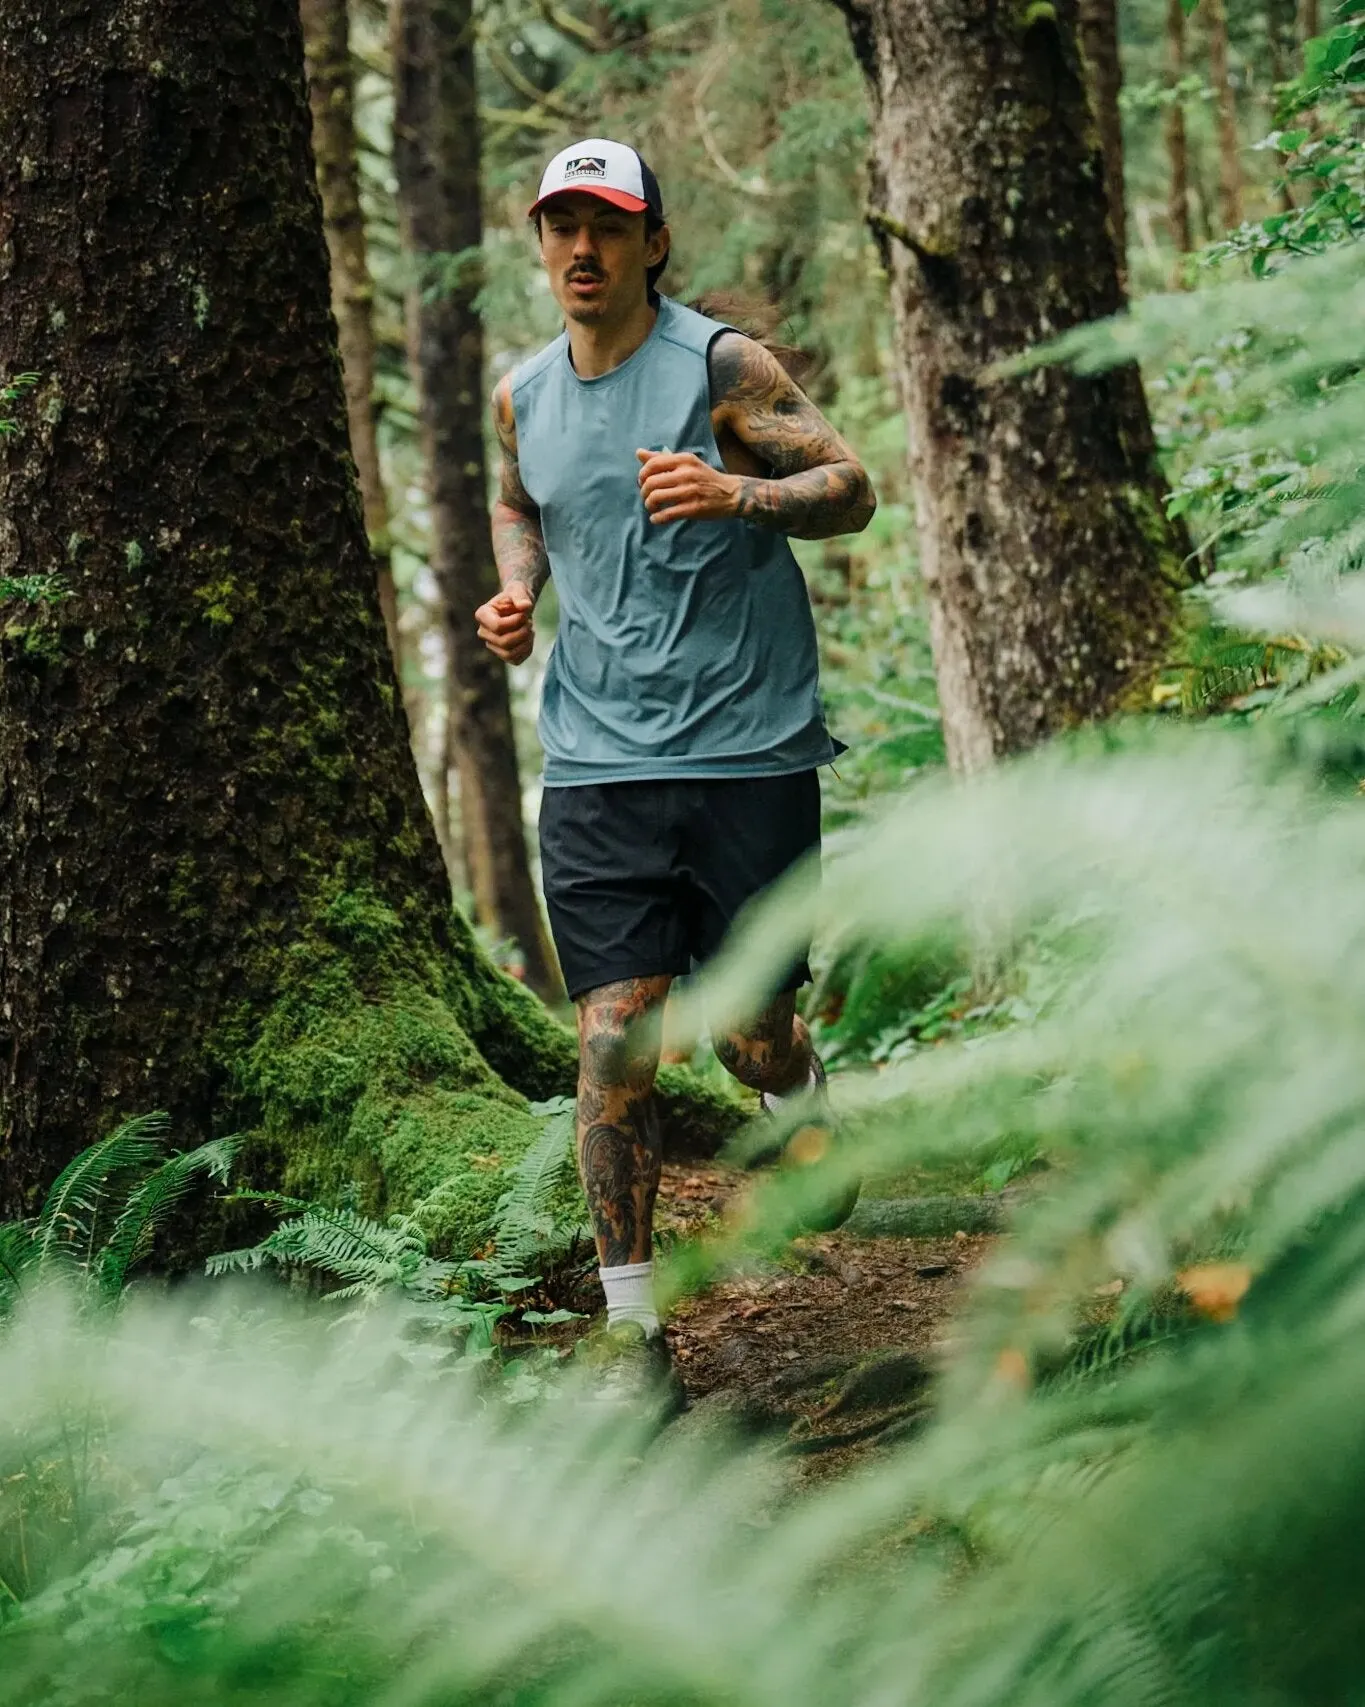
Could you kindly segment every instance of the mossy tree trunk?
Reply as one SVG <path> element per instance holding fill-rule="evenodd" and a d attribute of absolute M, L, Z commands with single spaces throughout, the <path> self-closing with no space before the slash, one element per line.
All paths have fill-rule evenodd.
<path fill-rule="evenodd" d="M 330 265 L 332 304 L 337 324 L 346 400 L 349 440 L 357 470 L 366 530 L 374 556 L 381 609 L 400 680 L 402 676 L 402 655 L 389 535 L 389 507 L 379 456 L 375 396 L 374 292 L 370 275 L 360 185 L 354 112 L 354 79 L 351 62 L 348 0 L 300 0 L 312 125 L 312 137 Z"/>
<path fill-rule="evenodd" d="M 1135 368 L 1085 378 L 1056 367 L 1003 378 L 996 364 L 1069 327 L 1114 312 L 1122 299 L 1106 211 L 1105 175 L 1089 115 L 1077 48 L 1076 0 L 1014 9 L 976 0 L 840 0 L 873 97 L 872 216 L 890 276 L 940 699 L 950 763 L 969 770 L 1070 726 L 1140 701 L 1171 632 L 1182 560 L 1181 537 L 1166 519 L 1145 398 Z"/>
<path fill-rule="evenodd" d="M 499 588 L 489 526 L 483 422 L 483 332 L 476 301 L 483 277 L 480 157 L 472 0 L 392 0 L 391 31 L 395 102 L 394 147 L 400 230 L 411 272 L 408 307 L 411 365 L 419 396 L 431 512 L 431 564 L 446 606 L 448 751 L 455 761 L 465 870 L 480 921 L 521 946 L 528 983 L 544 996 L 561 989 L 531 876 L 523 821 L 520 777 L 506 668 L 478 640 L 472 613 Z"/>
<path fill-rule="evenodd" d="M 33 0 L 0 34 L 0 371 L 39 373 L 20 436 L 0 446 L 0 577 L 35 577 L 36 599 L 0 609 L 0 1217 L 27 1209 L 63 1161 L 125 1114 L 166 1108 L 184 1141 L 246 1123 L 258 1134 L 257 1169 L 307 1192 L 355 1183 L 373 1208 L 418 1205 L 441 1236 L 467 1243 L 484 1219 L 503 1167 L 538 1129 L 523 1099 L 573 1088 L 574 1043 L 535 999 L 490 966 L 449 904 L 446 876 L 411 757 L 352 471 L 312 158 L 297 0 L 154 0 L 112 10 Z M 674 1085 L 676 1124 L 704 1143 L 734 1120 Z"/>

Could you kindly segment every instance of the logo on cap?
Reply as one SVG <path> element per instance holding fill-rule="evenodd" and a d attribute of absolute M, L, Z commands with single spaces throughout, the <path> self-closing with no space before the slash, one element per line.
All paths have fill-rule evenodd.
<path fill-rule="evenodd" d="M 607 174 L 607 164 L 604 158 L 592 156 L 580 156 L 566 162 L 563 171 L 564 178 L 605 178 Z"/>

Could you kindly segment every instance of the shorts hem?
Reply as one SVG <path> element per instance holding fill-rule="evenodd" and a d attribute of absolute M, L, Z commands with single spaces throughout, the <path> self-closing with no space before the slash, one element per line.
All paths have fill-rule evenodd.
<path fill-rule="evenodd" d="M 569 1002 L 575 1002 L 592 991 L 613 983 L 636 978 L 665 977 L 676 978 L 693 976 L 693 968 L 690 964 L 681 968 L 653 968 L 643 971 L 636 966 L 625 970 L 609 969 L 604 972 L 594 972 L 586 982 L 575 978 L 571 983 L 566 976 L 566 989 Z M 782 981 L 772 992 L 773 996 L 794 992 L 814 980 L 809 963 L 803 960 L 798 966 L 791 968 Z"/>
<path fill-rule="evenodd" d="M 571 982 L 566 973 L 565 981 L 568 999 L 574 1003 L 582 996 L 610 984 L 636 978 L 668 977 L 675 978 L 687 975 L 691 966 L 675 967 L 661 967 L 655 964 L 643 970 L 638 962 L 623 964 L 622 968 L 610 967 L 595 970 L 584 978 L 575 978 Z"/>

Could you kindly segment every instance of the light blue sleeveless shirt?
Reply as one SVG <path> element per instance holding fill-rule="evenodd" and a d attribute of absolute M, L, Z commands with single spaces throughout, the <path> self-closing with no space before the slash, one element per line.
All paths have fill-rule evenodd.
<path fill-rule="evenodd" d="M 591 381 L 575 374 L 565 334 L 513 373 L 512 382 L 521 482 L 537 505 L 559 601 L 559 628 L 547 668 L 539 722 L 547 786 L 632 780 L 783 775 L 826 764 L 841 751 L 826 729 L 819 693 L 816 634 L 804 579 L 785 536 L 739 520 L 651 523 L 639 488 L 637 448 L 691 451 L 714 467 L 723 468 L 711 422 L 707 351 L 724 326 L 662 297 L 656 324 L 643 345 L 622 365 Z"/>

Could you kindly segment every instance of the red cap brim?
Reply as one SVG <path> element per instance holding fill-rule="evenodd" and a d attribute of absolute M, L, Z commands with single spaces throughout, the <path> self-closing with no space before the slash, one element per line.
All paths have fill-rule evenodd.
<path fill-rule="evenodd" d="M 555 190 L 534 203 L 528 211 L 528 217 L 532 217 L 547 204 L 561 196 L 576 194 L 587 194 L 631 213 L 644 213 L 649 205 L 645 200 L 620 190 L 588 184 L 577 184 Z"/>

